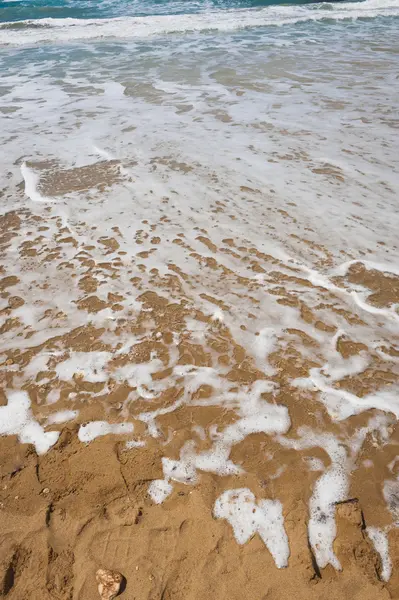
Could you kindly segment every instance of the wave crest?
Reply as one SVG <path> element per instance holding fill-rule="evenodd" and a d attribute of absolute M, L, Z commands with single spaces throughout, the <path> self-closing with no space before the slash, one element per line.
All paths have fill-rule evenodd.
<path fill-rule="evenodd" d="M 176 15 L 162 15 L 138 17 L 120 17 L 109 19 L 75 19 L 71 18 L 59 19 L 49 18 L 29 21 L 7 22 L 0 24 L 0 44 L 21 46 L 49 42 L 63 42 L 83 40 L 111 38 L 122 38 L 129 39 L 181 33 L 215 31 L 227 31 L 266 26 L 278 26 L 308 21 L 337 20 L 351 20 L 361 18 L 373 18 L 381 16 L 399 16 L 399 0 L 366 0 L 362 2 L 348 2 L 336 4 L 327 3 L 285 6 L 279 5 L 268 6 L 261 9 L 215 11 L 203 13 Z M 21 29 L 25 30 L 23 36 L 19 35 Z"/>

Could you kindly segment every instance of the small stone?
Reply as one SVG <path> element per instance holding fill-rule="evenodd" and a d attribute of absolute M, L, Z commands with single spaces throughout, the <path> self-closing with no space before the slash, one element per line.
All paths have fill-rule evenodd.
<path fill-rule="evenodd" d="M 42 491 L 43 494 L 45 495 L 49 493 L 50 492 L 49 488 L 44 488 Z"/>
<path fill-rule="evenodd" d="M 119 572 L 106 569 L 98 569 L 96 573 L 96 578 L 98 585 L 98 589 L 100 596 L 102 600 L 113 600 L 118 594 L 120 590 L 121 584 L 123 580 L 123 576 Z"/>

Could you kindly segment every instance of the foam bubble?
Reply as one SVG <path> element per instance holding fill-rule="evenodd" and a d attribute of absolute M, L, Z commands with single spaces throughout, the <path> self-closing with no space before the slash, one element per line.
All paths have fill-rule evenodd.
<path fill-rule="evenodd" d="M 149 487 L 148 492 L 153 501 L 157 504 L 163 503 L 166 498 L 171 494 L 173 490 L 173 486 L 168 482 L 164 480 L 154 480 Z"/>
<path fill-rule="evenodd" d="M 377 551 L 381 558 L 382 568 L 380 576 L 383 581 L 389 581 L 392 571 L 392 563 L 389 552 L 389 545 L 387 532 L 383 528 L 372 527 L 368 526 L 366 530 L 367 533 L 374 546 L 375 550 Z"/>
<path fill-rule="evenodd" d="M 108 377 L 105 368 L 112 356 L 112 354 L 108 352 L 71 352 L 69 358 L 64 361 L 57 364 L 55 368 L 58 377 L 62 380 L 68 381 L 72 379 L 74 375 L 80 376 L 87 381 L 92 383 L 105 382 Z"/>
<path fill-rule="evenodd" d="M 65 410 L 63 411 L 59 411 L 50 415 L 47 419 L 47 423 L 48 425 L 53 424 L 62 424 L 62 423 L 70 421 L 74 419 L 78 416 L 79 412 L 80 411 L 74 410 Z"/>
<path fill-rule="evenodd" d="M 186 462 L 184 459 L 179 461 L 166 458 L 162 458 L 163 472 L 167 481 L 171 479 L 177 482 L 186 483 L 195 483 L 197 480 L 197 475 L 194 462 L 190 460 L 191 458 L 191 454 L 186 443 L 181 452 L 181 456 L 187 456 Z"/>
<path fill-rule="evenodd" d="M 396 522 L 399 522 L 399 505 L 398 501 L 399 493 L 399 477 L 394 480 L 387 480 L 384 482 L 383 491 L 384 498 L 390 511 Z"/>
<path fill-rule="evenodd" d="M 45 203 L 54 202 L 54 198 L 46 197 L 42 196 L 38 190 L 38 185 L 40 180 L 38 174 L 26 165 L 24 162 L 21 166 L 21 173 L 24 179 L 25 185 L 25 194 L 34 202 Z"/>
<path fill-rule="evenodd" d="M 216 500 L 213 513 L 216 518 L 226 519 L 232 526 L 235 538 L 239 544 L 244 544 L 257 532 L 272 555 L 277 567 L 282 568 L 288 566 L 289 550 L 288 538 L 284 526 L 281 503 L 277 500 L 261 500 L 257 502 L 253 493 L 247 488 L 227 490 Z"/>
<path fill-rule="evenodd" d="M 349 439 L 345 440 L 346 444 L 332 434 L 328 433 L 316 433 L 306 427 L 298 429 L 299 438 L 291 439 L 280 436 L 279 441 L 283 446 L 298 449 L 305 449 L 318 446 L 324 449 L 330 457 L 331 464 L 318 479 L 315 484 L 309 503 L 309 517 L 308 530 L 309 539 L 318 567 L 323 568 L 330 564 L 338 570 L 342 569 L 333 549 L 333 545 L 336 535 L 335 511 L 337 503 L 345 501 L 349 490 L 349 475 L 356 465 L 356 458 L 368 434 L 378 431 L 383 439 L 388 439 L 388 428 L 390 421 L 386 415 L 378 415 L 370 418 L 367 425 L 361 428 Z"/>
<path fill-rule="evenodd" d="M 348 391 L 333 387 L 334 383 L 346 377 L 356 375 L 364 371 L 369 363 L 368 355 L 357 355 L 344 360 L 336 351 L 330 358 L 330 362 L 325 364 L 322 368 L 311 368 L 308 377 L 293 380 L 292 385 L 304 389 L 316 390 L 320 392 L 319 398 L 323 403 L 332 419 L 339 421 L 344 420 L 351 416 L 374 408 L 380 410 L 393 413 L 399 418 L 399 388 L 394 385 L 388 386 L 377 391 L 360 397 Z"/>
<path fill-rule="evenodd" d="M 126 442 L 125 447 L 126 449 L 141 448 L 145 446 L 146 444 L 147 443 L 143 440 L 130 440 Z"/>
<path fill-rule="evenodd" d="M 78 432 L 78 437 L 81 442 L 89 443 L 98 437 L 110 434 L 123 434 L 132 433 L 134 428 L 133 423 L 125 423 L 113 424 L 103 421 L 94 421 L 85 425 L 81 425 Z"/>
<path fill-rule="evenodd" d="M 162 369 L 163 365 L 162 361 L 156 358 L 152 354 L 151 359 L 148 363 L 136 364 L 130 363 L 116 369 L 112 372 L 112 376 L 119 381 L 126 381 L 130 386 L 138 388 L 138 392 L 144 399 L 151 399 L 155 397 L 157 389 L 156 385 L 152 379 L 152 374 Z M 146 389 L 142 386 L 146 386 Z"/>
<path fill-rule="evenodd" d="M 222 323 L 224 322 L 224 314 L 222 310 L 220 309 L 216 309 L 213 313 L 211 317 L 212 321 L 216 321 Z"/>
<path fill-rule="evenodd" d="M 30 409 L 31 403 L 27 392 L 23 391 L 6 391 L 8 405 L 0 407 L 0 435 L 17 435 L 20 442 L 24 444 L 34 444 L 37 454 L 43 454 L 57 442 L 60 433 L 55 431 L 49 432 L 45 432 L 43 428 L 34 418 Z"/>
<path fill-rule="evenodd" d="M 341 460 L 334 463 L 332 467 L 323 474 L 316 482 L 309 505 L 310 515 L 308 526 L 309 540 L 317 562 L 320 568 L 324 568 L 327 564 L 331 564 L 336 569 L 341 570 L 341 566 L 339 561 L 333 551 L 333 545 L 336 535 L 335 512 L 335 506 L 336 502 L 345 500 L 349 487 L 348 479 L 346 471 L 340 463 L 345 461 L 345 452 L 343 449 Z"/>
<path fill-rule="evenodd" d="M 54 388 L 52 389 L 51 389 L 47 396 L 46 401 L 48 405 L 54 404 L 57 403 L 60 398 L 60 396 L 61 390 Z"/>
<path fill-rule="evenodd" d="M 224 405 L 238 406 L 238 413 L 241 417 L 234 423 L 228 426 L 220 433 L 209 431 L 214 440 L 212 447 L 208 450 L 197 453 L 195 440 L 188 440 L 180 450 L 180 460 L 174 460 L 164 457 L 162 461 L 164 476 L 164 484 L 168 485 L 171 480 L 187 484 L 195 484 L 198 480 L 197 470 L 216 473 L 222 476 L 243 473 L 242 468 L 234 464 L 229 458 L 233 446 L 242 441 L 251 433 L 265 433 L 269 435 L 282 434 L 287 432 L 290 426 L 290 420 L 287 408 L 282 405 L 270 404 L 261 397 L 263 393 L 275 391 L 275 384 L 268 381 L 258 381 L 244 393 L 225 393 L 215 402 Z M 140 415 L 139 419 L 147 421 L 151 435 L 160 436 L 155 423 L 155 416 L 168 413 L 171 408 L 170 407 Z M 183 366 L 177 367 L 182 373 L 186 372 L 187 367 Z M 209 374 L 205 368 L 205 373 Z M 200 373 L 204 374 L 200 369 Z"/>
<path fill-rule="evenodd" d="M 323 471 L 325 467 L 324 468 L 324 464 L 322 460 L 315 457 L 306 457 L 305 460 L 306 464 L 307 464 L 310 471 Z"/>
<path fill-rule="evenodd" d="M 374 270 L 379 271 L 382 273 L 389 273 L 394 274 L 399 276 L 399 269 L 395 265 L 388 263 L 384 263 L 376 262 L 369 260 L 365 260 L 355 259 L 343 263 L 337 267 L 334 268 L 331 275 L 346 276 L 351 266 L 360 264 L 364 266 L 367 270 Z"/>

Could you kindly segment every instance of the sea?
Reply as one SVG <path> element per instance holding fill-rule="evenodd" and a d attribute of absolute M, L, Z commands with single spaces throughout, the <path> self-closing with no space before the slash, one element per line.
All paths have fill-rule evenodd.
<path fill-rule="evenodd" d="M 196 164 L 192 193 L 186 177 L 182 179 L 189 195 L 202 205 L 201 195 L 214 195 L 235 196 L 236 185 L 272 190 L 276 197 L 297 202 L 303 218 L 318 223 L 317 241 L 327 240 L 338 252 L 349 243 L 355 249 L 370 249 L 373 235 L 369 231 L 350 233 L 351 225 L 341 221 L 349 209 L 347 199 L 359 195 L 365 201 L 361 217 L 377 224 L 385 239 L 395 241 L 397 220 L 385 216 L 398 191 L 397 138 L 399 94 L 397 69 L 399 0 L 365 0 L 360 2 L 284 3 L 255 0 L 157 0 L 16 0 L 0 2 L 1 141 L 2 159 L 1 185 L 7 190 L 11 178 L 20 178 L 19 161 L 54 159 L 68 166 L 89 164 L 106 153 L 123 162 L 138 162 L 136 170 L 144 169 L 139 185 L 144 185 L 152 160 L 161 154 L 181 163 Z M 390 260 L 376 244 L 374 259 Z M 222 182 L 217 186 L 209 180 L 214 172 Z M 327 168 L 331 174 L 314 173 Z"/>
<path fill-rule="evenodd" d="M 321 447 L 329 460 L 307 457 L 301 468 L 320 472 L 309 501 L 309 540 L 319 567 L 341 567 L 333 550 L 336 504 L 356 495 L 364 504 L 370 536 L 383 560 L 382 580 L 390 578 L 389 532 L 398 519 L 395 435 L 399 409 L 399 0 L 368 0 L 349 2 L 278 2 L 259 0 L 0 0 L 0 99 L 1 315 L 0 370 L 9 404 L 0 406 L 0 433 L 34 444 L 39 455 L 52 450 L 64 422 L 78 422 L 81 443 L 92 443 L 100 435 L 121 435 L 130 453 L 145 447 L 149 439 L 162 445 L 164 478 L 151 483 L 149 494 L 155 503 L 167 502 L 176 485 L 199 483 L 202 472 L 238 477 L 251 471 L 246 450 L 239 465 L 231 459 L 232 449 L 256 434 L 273 440 L 273 454 L 262 453 L 264 464 L 273 463 L 273 490 L 288 476 L 276 497 L 264 499 L 258 524 L 250 521 L 256 496 L 247 479 L 236 494 L 226 489 L 209 512 L 230 521 L 239 544 L 278 521 L 276 566 L 286 566 L 290 554 L 283 526 L 284 494 L 296 493 L 289 480 L 290 465 L 278 463 L 278 448 L 307 452 Z M 358 455 L 371 435 L 382 457 Z M 361 472 L 365 487 L 350 488 L 354 472 Z M 375 505 L 392 516 L 392 523 L 376 518 Z M 235 417 L 216 424 L 213 409 Z M 213 417 L 194 419 L 194 408 Z M 366 484 L 374 464 L 372 491 Z"/>

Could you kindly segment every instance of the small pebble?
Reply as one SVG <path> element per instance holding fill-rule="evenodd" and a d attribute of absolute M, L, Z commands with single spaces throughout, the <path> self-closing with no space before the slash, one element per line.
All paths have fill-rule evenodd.
<path fill-rule="evenodd" d="M 113 600 L 118 594 L 120 590 L 121 584 L 123 580 L 123 576 L 119 572 L 106 569 L 98 569 L 96 573 L 96 578 L 98 585 L 98 591 L 102 600 Z"/>

